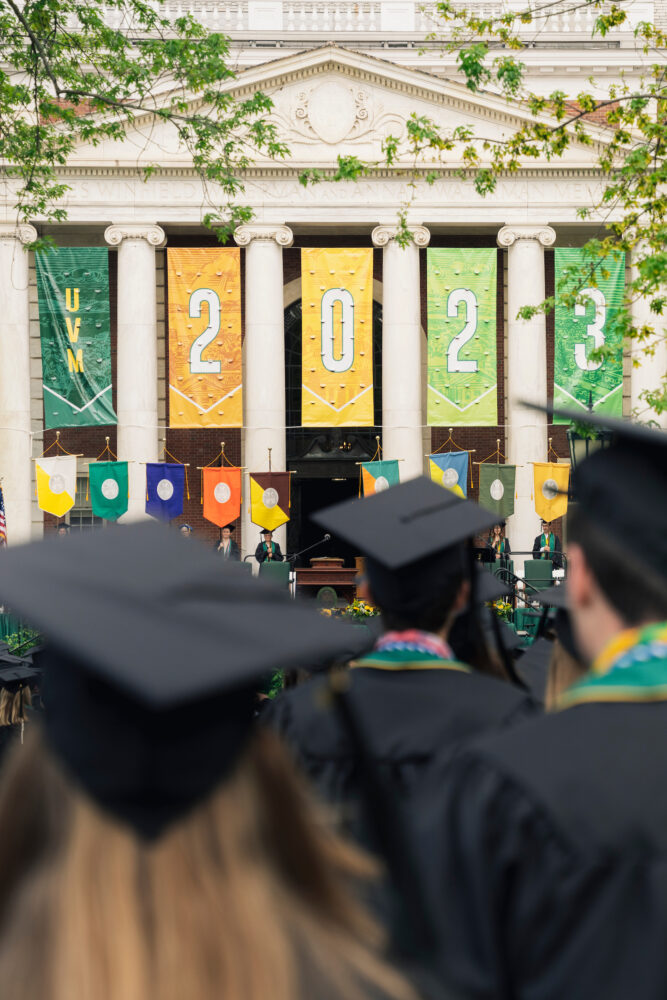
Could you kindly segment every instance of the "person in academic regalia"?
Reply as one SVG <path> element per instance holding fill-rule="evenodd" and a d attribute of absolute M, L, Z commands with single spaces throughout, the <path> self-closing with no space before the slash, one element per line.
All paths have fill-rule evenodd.
<path fill-rule="evenodd" d="M 284 557 L 281 551 L 279 544 L 272 541 L 272 531 L 266 529 L 261 532 L 262 541 L 256 547 L 255 558 L 260 565 L 266 561 L 274 561 L 279 562 L 283 561 Z"/>
<path fill-rule="evenodd" d="M 240 553 L 239 546 L 232 537 L 235 527 L 234 525 L 227 525 L 222 528 L 220 541 L 215 544 L 215 549 L 218 555 L 225 561 L 229 561 L 236 562 L 240 561 Z"/>
<path fill-rule="evenodd" d="M 535 537 L 533 547 L 533 559 L 551 559 L 555 568 L 560 568 L 562 564 L 561 545 L 560 540 L 556 534 L 552 531 L 551 522 L 543 520 L 541 523 L 542 530 L 541 534 Z"/>
<path fill-rule="evenodd" d="M 314 521 L 365 555 L 366 577 L 359 594 L 381 610 L 384 630 L 373 649 L 350 664 L 348 696 L 363 729 L 368 752 L 396 800 L 417 807 L 421 790 L 437 796 L 439 789 L 428 786 L 428 767 L 437 754 L 453 754 L 477 734 L 514 724 L 534 711 L 534 702 L 520 689 L 458 661 L 447 640 L 454 617 L 472 601 L 477 577 L 468 542 L 491 525 L 493 515 L 422 477 L 373 496 L 340 504 L 314 515 Z M 282 734 L 303 770 L 311 777 L 323 799 L 332 805 L 340 826 L 366 845 L 375 846 L 365 824 L 355 752 L 335 715 L 328 711 L 324 678 L 316 677 L 282 694 L 265 713 L 265 721 Z"/>
<path fill-rule="evenodd" d="M 15 742 L 23 743 L 26 724 L 29 720 L 29 713 L 32 703 L 31 685 L 39 678 L 40 671 L 10 654 L 6 654 L 0 665 L 0 762 L 4 762 L 8 752 Z M 16 665 L 7 662 L 16 659 Z"/>
<path fill-rule="evenodd" d="M 278 591 L 224 566 L 195 539 L 187 546 L 161 525 L 136 524 L 72 538 L 64 565 L 59 542 L 42 542 L 7 551 L 0 569 L 0 592 L 47 637 L 43 655 L 46 711 L 43 729 L 11 756 L 0 778 L 0 977 L 7 1000 L 221 1000 L 414 1000 L 413 990 L 381 959 L 378 931 L 350 888 L 371 870 L 370 861 L 329 831 L 314 811 L 277 738 L 255 726 L 255 687 L 262 675 L 287 661 L 298 667 L 316 655 L 339 655 L 348 640 L 337 627 Z"/>
<path fill-rule="evenodd" d="M 429 883 L 440 920 L 440 967 L 443 980 L 476 1000 L 664 1000 L 667 990 L 667 797 L 664 792 L 667 742 L 667 435 L 611 418 L 565 411 L 562 416 L 615 430 L 615 444 L 599 450 L 577 468 L 572 482 L 578 506 L 568 516 L 568 601 L 577 656 L 587 662 L 590 671 L 561 694 L 558 709 L 503 734 L 492 734 L 469 745 L 439 772 L 443 796 L 428 803 L 418 818 L 421 850 L 429 860 Z"/>
<path fill-rule="evenodd" d="M 509 540 L 505 537 L 505 524 L 497 523 L 492 526 L 492 530 L 487 539 L 487 545 L 493 550 L 494 554 L 495 560 L 504 563 L 509 560 L 511 553 L 511 548 Z"/>

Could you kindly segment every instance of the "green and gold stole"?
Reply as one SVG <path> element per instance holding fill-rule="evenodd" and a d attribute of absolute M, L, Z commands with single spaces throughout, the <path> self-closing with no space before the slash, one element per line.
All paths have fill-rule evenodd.
<path fill-rule="evenodd" d="M 371 652 L 362 658 L 350 663 L 350 668 L 367 668 L 391 671 L 422 670 L 432 670 L 437 669 L 470 672 L 470 668 L 460 661 L 443 659 L 432 653 L 426 651 L 413 649 L 385 649 Z"/>
<path fill-rule="evenodd" d="M 667 621 L 623 631 L 611 641 L 597 658 L 588 674 L 565 691 L 560 697 L 558 707 L 565 708 L 587 702 L 604 702 L 617 701 L 640 702 L 667 700 Z"/>

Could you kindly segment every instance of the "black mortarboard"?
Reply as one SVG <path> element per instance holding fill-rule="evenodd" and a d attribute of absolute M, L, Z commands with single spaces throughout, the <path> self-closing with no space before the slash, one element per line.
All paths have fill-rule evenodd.
<path fill-rule="evenodd" d="M 497 520 L 496 516 L 473 502 L 461 498 L 425 477 L 420 477 L 368 497 L 349 500 L 317 512 L 312 519 L 388 569 L 397 570 L 428 556 L 434 555 L 487 529 Z"/>
<path fill-rule="evenodd" d="M 476 575 L 475 598 L 478 604 L 482 604 L 498 600 L 502 597 L 508 595 L 512 589 L 511 585 L 484 569 L 478 569 Z"/>
<path fill-rule="evenodd" d="M 553 642 L 546 638 L 542 637 L 536 640 L 523 654 L 516 663 L 516 670 L 525 685 L 539 702 L 544 703 L 550 662 L 554 646 Z"/>
<path fill-rule="evenodd" d="M 263 528 L 260 532 L 260 536 L 264 536 L 268 534 L 272 534 L 274 530 L 270 529 Z"/>
<path fill-rule="evenodd" d="M 223 526 L 222 530 L 226 529 L 230 531 L 230 533 L 235 531 L 235 525 L 233 524 L 228 524 Z"/>
<path fill-rule="evenodd" d="M 100 805 L 146 837 L 153 837 L 210 793 L 234 764 L 252 726 L 255 683 L 270 670 L 307 667 L 312 657 L 335 656 L 349 641 L 334 624 L 290 599 L 282 590 L 221 565 L 213 553 L 159 525 L 145 523 L 80 534 L 69 541 L 66 560 L 56 539 L 8 550 L 0 562 L 0 595 L 41 630 L 50 646 L 43 658 L 46 740 L 65 767 Z"/>
<path fill-rule="evenodd" d="M 589 458 L 577 465 L 572 480 L 572 488 L 580 512 L 590 520 L 592 529 L 601 531 L 640 568 L 648 568 L 661 580 L 667 575 L 667 434 L 628 421 L 610 417 L 600 413 L 569 409 L 553 410 L 559 417 L 594 428 L 611 431 L 614 435 L 610 446 L 596 449 Z"/>
<path fill-rule="evenodd" d="M 425 477 L 420 477 L 366 498 L 350 500 L 325 509 L 312 516 L 314 521 L 357 548 L 366 558 L 366 570 L 373 595 L 383 609 L 408 613 L 422 602 L 425 594 L 435 591 L 444 575 L 460 568 L 462 575 L 467 573 L 463 547 L 465 540 L 486 529 L 494 522 L 495 516 L 472 502 L 460 498 Z"/>
<path fill-rule="evenodd" d="M 0 687 L 14 688 L 32 683 L 38 680 L 41 675 L 41 670 L 23 662 L 19 662 L 15 664 L 7 664 L 3 662 L 0 665 Z"/>
<path fill-rule="evenodd" d="M 544 606 L 548 606 L 556 608 L 569 609 L 567 587 L 566 583 L 556 586 L 552 586 L 536 593 L 531 595 L 531 600 Z"/>

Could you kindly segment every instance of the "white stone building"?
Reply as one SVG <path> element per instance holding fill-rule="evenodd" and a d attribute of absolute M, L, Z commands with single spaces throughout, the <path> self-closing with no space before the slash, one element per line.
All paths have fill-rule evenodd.
<path fill-rule="evenodd" d="M 497 439 L 508 460 L 519 465 L 515 516 L 507 528 L 515 551 L 530 548 L 538 525 L 531 498 L 531 462 L 547 458 L 546 421 L 519 406 L 520 398 L 545 402 L 550 374 L 548 322 L 539 317 L 527 323 L 515 320 L 518 306 L 541 300 L 549 286 L 549 248 L 581 245 L 594 229 L 578 220 L 577 208 L 592 204 L 601 185 L 594 158 L 608 133 L 593 125 L 594 148 L 572 147 L 561 160 L 539 163 L 501 180 L 492 196 L 477 197 L 471 180 L 458 179 L 454 160 L 433 186 L 418 185 L 408 213 L 416 243 L 402 251 L 392 239 L 398 208 L 409 199 L 406 172 L 379 167 L 357 183 L 300 186 L 297 175 L 305 166 L 331 170 L 338 154 L 353 154 L 367 161 L 380 160 L 381 139 L 400 130 L 411 112 L 424 113 L 447 127 L 469 123 L 493 139 L 507 134 L 523 116 L 496 95 L 472 95 L 456 76 L 454 56 L 423 39 L 433 25 L 420 0 L 301 2 L 278 0 L 184 4 L 166 0 L 175 16 L 187 7 L 209 27 L 231 34 L 238 77 L 230 87 L 240 97 L 262 89 L 275 101 L 274 118 L 291 150 L 290 160 L 257 162 L 246 175 L 246 197 L 255 219 L 235 234 L 244 256 L 244 426 L 242 431 L 168 431 L 166 410 L 165 245 L 200 246 L 213 243 L 201 220 L 209 205 L 186 156 L 154 122 L 136 122 L 124 142 L 79 148 L 62 176 L 69 186 L 67 224 L 47 229 L 34 219 L 35 230 L 52 233 L 62 245 L 109 245 L 115 254 L 112 320 L 116 360 L 115 393 L 118 458 L 131 460 L 131 517 L 143 516 L 143 462 L 157 460 L 163 445 L 192 467 L 193 506 L 183 516 L 200 530 L 198 478 L 193 469 L 214 456 L 223 438 L 242 466 L 261 471 L 272 448 L 273 468 L 294 470 L 294 517 L 288 548 L 308 542 L 307 514 L 327 499 L 356 491 L 356 462 L 378 434 L 386 457 L 402 458 L 401 478 L 422 473 L 426 454 L 443 439 L 426 426 L 424 256 L 425 245 L 499 246 L 499 425 L 495 428 L 457 430 L 454 437 L 465 446 L 492 451 Z M 360 433 L 303 433 L 290 418 L 290 370 L 298 340 L 300 288 L 297 246 L 375 246 L 376 335 L 382 399 L 377 429 Z M 21 246 L 35 237 L 33 228 L 18 225 L 0 189 L 0 471 L 5 492 L 10 543 L 44 531 L 44 519 L 35 502 L 32 461 L 44 448 L 39 327 L 34 265 Z M 574 97 L 593 74 L 603 88 L 623 71 L 631 78 L 641 73 L 641 62 L 630 33 L 593 41 L 588 15 L 576 10 L 558 17 L 540 29 L 527 28 L 524 58 L 533 90 L 563 89 Z M 623 404 L 629 414 L 643 386 L 665 367 L 664 356 L 635 370 L 627 363 Z M 87 461 L 103 450 L 105 430 L 62 432 L 70 450 L 86 452 L 79 467 L 83 485 Z M 645 0 L 633 6 L 633 19 L 663 19 L 663 6 Z M 243 549 L 253 551 L 258 535 L 244 513 Z M 158 162 L 158 172 L 144 182 L 139 167 Z M 83 488 L 75 514 L 86 520 Z"/>

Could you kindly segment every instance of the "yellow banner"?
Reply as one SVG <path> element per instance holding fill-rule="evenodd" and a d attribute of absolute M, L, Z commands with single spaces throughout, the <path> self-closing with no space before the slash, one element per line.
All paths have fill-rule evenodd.
<path fill-rule="evenodd" d="M 302 273 L 302 422 L 304 426 L 330 427 L 335 426 L 372 426 L 374 422 L 373 397 L 372 300 L 373 260 L 372 249 L 323 249 L 305 248 L 301 251 Z"/>
<path fill-rule="evenodd" d="M 242 364 L 240 250 L 236 248 L 171 249 L 167 250 L 168 276 L 169 358 L 169 426 L 174 427 L 241 427 L 243 422 L 242 409 Z"/>
<path fill-rule="evenodd" d="M 567 513 L 570 465 L 565 463 L 534 463 L 534 485 L 535 507 L 536 513 L 544 520 L 548 522 L 555 520 Z"/>

